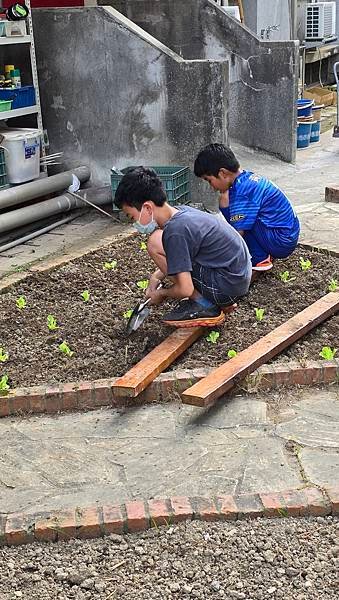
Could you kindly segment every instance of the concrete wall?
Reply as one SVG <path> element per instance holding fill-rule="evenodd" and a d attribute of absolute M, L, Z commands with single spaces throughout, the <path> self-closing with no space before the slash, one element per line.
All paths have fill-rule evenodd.
<path fill-rule="evenodd" d="M 296 42 L 262 42 L 251 32 L 229 16 L 211 0 L 130 0 L 110 0 L 113 5 L 148 32 L 156 37 L 183 57 L 189 59 L 199 58 L 216 60 L 227 59 L 230 63 L 230 109 L 229 113 L 230 133 L 232 138 L 248 146 L 261 149 L 277 155 L 287 161 L 294 161 L 296 152 L 296 116 L 295 101 L 297 93 L 298 50 Z"/>
<path fill-rule="evenodd" d="M 279 29 L 270 32 L 270 40 L 275 41 L 285 41 L 291 39 L 290 0 L 243 0 L 245 19 L 246 26 L 260 37 L 261 30 L 273 25 L 277 25 Z"/>
<path fill-rule="evenodd" d="M 228 62 L 185 61 L 111 8 L 98 7 L 79 9 L 40 9 L 34 11 L 35 35 L 44 124 L 48 131 L 52 152 L 64 151 L 67 167 L 80 164 L 89 164 L 92 170 L 93 183 L 108 183 L 111 166 L 173 164 L 191 165 L 199 149 L 213 139 L 227 141 Z M 194 178 L 196 191 L 198 181 Z"/>

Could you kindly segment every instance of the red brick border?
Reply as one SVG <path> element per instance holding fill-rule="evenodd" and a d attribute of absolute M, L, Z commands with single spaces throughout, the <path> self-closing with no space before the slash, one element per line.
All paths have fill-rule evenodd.
<path fill-rule="evenodd" d="M 174 497 L 166 499 L 138 500 L 130 501 L 120 506 L 95 506 L 70 509 L 41 514 L 13 514 L 3 515 L 0 520 L 0 544 L 19 545 L 33 542 L 67 540 L 73 538 L 93 538 L 116 533 L 120 534 L 144 531 L 152 527 L 166 526 L 186 520 L 221 521 L 233 521 L 246 518 L 269 517 L 290 517 L 339 515 L 339 487 L 322 489 L 315 487 L 306 487 L 298 490 L 287 490 L 274 493 L 263 493 L 228 496 L 220 496 L 215 498 L 197 497 Z"/>
<path fill-rule="evenodd" d="M 179 370 L 162 374 L 152 382 L 148 388 L 136 398 L 131 399 L 115 396 L 112 387 L 115 379 L 107 379 L 45 386 L 22 388 L 17 388 L 0 397 L 0 417 L 5 417 L 24 414 L 53 414 L 66 411 L 82 411 L 93 410 L 103 406 L 122 407 L 153 403 L 157 401 L 167 402 L 180 398 L 180 393 L 208 374 L 212 370 L 199 368 L 191 371 Z M 258 391 L 275 389 L 285 386 L 322 384 L 335 383 L 339 381 L 339 358 L 331 361 L 309 361 L 302 367 L 298 362 L 264 365 L 243 380 L 241 388 L 250 393 Z"/>

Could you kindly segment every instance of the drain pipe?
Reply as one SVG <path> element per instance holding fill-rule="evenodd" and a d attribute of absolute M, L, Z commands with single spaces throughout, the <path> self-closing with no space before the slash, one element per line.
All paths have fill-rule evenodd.
<path fill-rule="evenodd" d="M 62 195 L 48 200 L 43 201 L 31 206 L 24 207 L 5 213 L 0 216 L 0 234 L 11 230 L 40 220 L 60 213 L 67 212 L 77 208 L 82 208 L 86 207 L 85 202 L 69 193 L 66 193 Z M 82 191 L 85 198 L 93 196 L 91 199 L 92 204 L 96 206 L 107 204 L 111 202 L 111 189 L 108 185 L 102 188 L 91 188 Z"/>
<path fill-rule="evenodd" d="M 82 166 L 53 176 L 40 179 L 24 184 L 16 186 L 0 191 L 0 210 L 14 205 L 21 204 L 45 195 L 68 189 L 73 184 L 73 174 L 83 183 L 90 179 L 90 169 L 86 166 Z"/>
<path fill-rule="evenodd" d="M 67 217 L 66 217 L 59 221 L 53 223 L 40 229 L 30 233 L 20 238 L 18 238 L 6 244 L 0 246 L 0 254 L 5 251 L 22 244 L 48 232 L 56 228 L 73 220 L 78 217 L 78 214 L 73 214 Z"/>

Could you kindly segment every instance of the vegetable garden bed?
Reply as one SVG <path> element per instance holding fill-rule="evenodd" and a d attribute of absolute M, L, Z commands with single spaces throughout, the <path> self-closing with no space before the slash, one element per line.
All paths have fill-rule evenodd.
<path fill-rule="evenodd" d="M 10 387 L 38 385 L 48 383 L 98 379 L 121 375 L 168 335 L 172 330 L 161 323 L 161 316 L 170 307 L 170 303 L 153 309 L 150 317 L 133 337 L 127 338 L 125 332 L 127 312 L 143 297 L 142 285 L 154 268 L 140 238 L 133 236 L 103 249 L 86 255 L 50 272 L 35 273 L 0 294 L 0 378 L 7 374 Z M 263 275 L 253 285 L 248 295 L 239 302 L 238 309 L 228 317 L 224 325 L 216 330 L 220 337 L 206 330 L 206 335 L 192 346 L 174 365 L 189 368 L 218 365 L 226 360 L 230 350 L 238 351 L 242 350 L 328 292 L 330 280 L 338 280 L 339 259 L 316 251 L 298 249 L 289 259 L 276 261 L 273 270 Z M 339 343 L 339 317 L 334 316 L 280 356 L 277 361 L 317 359 L 324 346 L 333 349 Z"/>

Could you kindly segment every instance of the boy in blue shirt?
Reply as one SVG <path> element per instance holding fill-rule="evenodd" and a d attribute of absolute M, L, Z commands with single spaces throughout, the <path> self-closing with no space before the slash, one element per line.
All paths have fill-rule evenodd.
<path fill-rule="evenodd" d="M 232 150 L 222 144 L 210 144 L 201 151 L 195 160 L 194 171 L 195 175 L 207 181 L 214 190 L 221 192 L 220 203 L 220 210 L 225 218 L 243 237 L 249 249 L 252 259 L 252 270 L 257 271 L 266 271 L 272 268 L 272 258 L 286 258 L 293 252 L 297 245 L 300 231 L 300 226 L 298 218 L 288 198 L 280 189 L 267 179 L 248 171 L 242 170 L 239 163 Z"/>
<path fill-rule="evenodd" d="M 150 278 L 146 296 L 151 299 L 151 303 L 157 305 L 168 299 L 180 300 L 177 306 L 164 316 L 164 323 L 175 327 L 212 326 L 220 325 L 225 320 L 224 307 L 232 306 L 236 298 L 247 293 L 250 283 L 252 271 L 250 257 L 246 244 L 242 238 L 226 221 L 218 219 L 214 216 L 187 206 L 174 207 L 168 203 L 161 181 L 153 169 L 139 167 L 125 174 L 120 183 L 116 192 L 114 202 L 121 209 L 134 221 L 134 226 L 139 233 L 149 236 L 147 249 L 157 268 Z M 159 284 L 167 276 L 171 279 L 173 286 L 159 289 Z"/>

